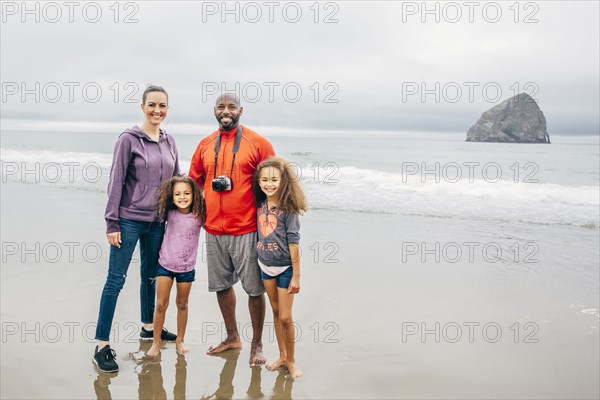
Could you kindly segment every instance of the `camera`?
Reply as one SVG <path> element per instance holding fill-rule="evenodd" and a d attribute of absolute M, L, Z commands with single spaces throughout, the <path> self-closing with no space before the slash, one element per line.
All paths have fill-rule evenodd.
<path fill-rule="evenodd" d="M 232 190 L 232 182 L 230 178 L 226 176 L 219 176 L 212 180 L 212 188 L 215 192 L 228 191 Z"/>

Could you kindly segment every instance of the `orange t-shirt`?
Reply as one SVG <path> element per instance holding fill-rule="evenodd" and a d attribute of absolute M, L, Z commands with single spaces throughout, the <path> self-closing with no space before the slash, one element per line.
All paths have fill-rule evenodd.
<path fill-rule="evenodd" d="M 255 198 L 252 189 L 252 182 L 254 173 L 259 163 L 275 155 L 274 149 L 269 141 L 255 132 L 242 126 L 242 137 L 238 151 L 235 157 L 235 164 L 232 173 L 233 146 L 237 128 L 233 130 L 224 132 L 216 131 L 201 140 L 192 158 L 189 172 L 189 176 L 197 182 L 203 190 L 206 204 L 206 219 L 204 227 L 207 232 L 217 235 L 240 235 L 257 231 Z M 225 175 L 231 179 L 233 188 L 229 191 L 215 192 L 212 188 L 212 181 L 215 175 L 214 152 L 215 141 L 218 134 L 222 135 L 221 140 L 216 172 L 216 176 Z"/>

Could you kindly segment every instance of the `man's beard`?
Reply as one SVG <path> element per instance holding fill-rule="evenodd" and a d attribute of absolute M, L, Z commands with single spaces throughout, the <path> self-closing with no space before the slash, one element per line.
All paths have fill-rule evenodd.
<path fill-rule="evenodd" d="M 230 116 L 229 115 L 230 121 L 227 125 L 224 125 L 221 121 L 221 119 L 224 117 L 217 117 L 217 121 L 219 122 L 219 127 L 220 125 L 221 130 L 225 131 L 230 130 L 236 125 L 239 119 L 239 116 L 236 117 Z"/>

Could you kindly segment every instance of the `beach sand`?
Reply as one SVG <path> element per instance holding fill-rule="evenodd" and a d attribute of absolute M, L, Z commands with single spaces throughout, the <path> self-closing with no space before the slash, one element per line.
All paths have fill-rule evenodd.
<path fill-rule="evenodd" d="M 564 226 L 560 235 L 543 225 L 524 224 L 517 232 L 491 222 L 319 210 L 312 210 L 302 219 L 302 291 L 295 301 L 294 316 L 298 329 L 297 362 L 306 375 L 294 381 L 283 373 L 248 367 L 250 327 L 245 295 L 237 284 L 237 311 L 244 349 L 219 356 L 206 356 L 205 349 L 221 340 L 224 330 L 215 295 L 207 291 L 205 256 L 200 256 L 189 305 L 190 310 L 186 341 L 190 351 L 185 357 L 176 355 L 174 343 L 164 344 L 160 359 L 148 359 L 143 355 L 151 343 L 139 341 L 138 265 L 135 256 L 117 306 L 111 343 L 118 355 L 119 374 L 100 374 L 92 364 L 95 327 L 101 290 L 106 276 L 108 248 L 104 233 L 104 193 L 11 183 L 1 185 L 3 265 L 1 270 L 2 368 L 1 397 L 7 399 L 160 398 L 599 398 L 598 248 L 580 249 L 578 242 L 590 243 L 598 236 L 598 230 Z M 450 262 L 454 242 L 465 251 L 465 242 L 496 243 L 505 253 L 496 263 L 476 250 L 472 260 L 464 254 L 457 262 Z M 270 361 L 278 356 L 269 305 L 263 341 L 265 354 Z M 411 245 L 425 242 L 448 250 L 437 263 L 434 256 L 407 255 Z M 514 244 L 536 243 L 536 254 L 524 247 L 514 262 Z M 172 306 L 167 312 L 166 327 L 175 331 L 176 310 Z M 522 262 L 526 254 L 538 262 Z"/>

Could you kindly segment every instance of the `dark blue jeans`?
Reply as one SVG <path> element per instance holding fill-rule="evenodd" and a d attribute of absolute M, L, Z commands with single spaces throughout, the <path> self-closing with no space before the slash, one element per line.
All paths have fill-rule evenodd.
<path fill-rule="evenodd" d="M 164 225 L 157 222 L 146 222 L 129 220 L 120 218 L 121 238 L 121 248 L 111 246 L 110 251 L 108 274 L 101 297 L 99 314 L 96 332 L 96 340 L 108 341 L 119 294 L 124 285 L 128 269 L 138 240 L 140 244 L 140 268 L 141 280 L 140 291 L 141 323 L 152 323 L 155 306 L 155 279 L 160 247 L 162 243 L 164 232 Z"/>

